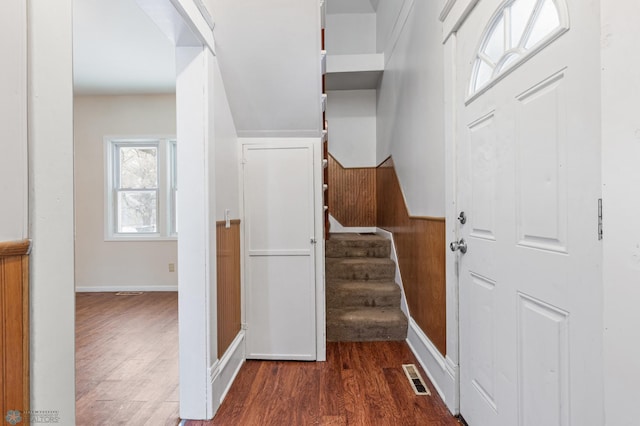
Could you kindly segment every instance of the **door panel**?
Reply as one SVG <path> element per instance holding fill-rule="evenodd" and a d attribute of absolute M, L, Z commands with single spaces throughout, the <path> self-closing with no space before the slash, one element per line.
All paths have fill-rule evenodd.
<path fill-rule="evenodd" d="M 313 360 L 316 356 L 316 318 L 315 273 L 313 148 L 310 143 L 283 143 L 276 145 L 248 145 L 244 147 L 244 202 L 245 210 L 246 284 L 247 358 Z"/>
<path fill-rule="evenodd" d="M 601 249 L 597 236 L 597 201 L 600 196 L 599 96 L 596 89 L 599 84 L 598 53 L 599 22 L 597 5 L 568 0 L 571 27 L 558 38 L 540 48 L 535 55 L 508 72 L 487 89 L 469 98 L 470 78 L 481 35 L 503 0 L 480 1 L 457 33 L 457 208 L 467 214 L 467 224 L 458 224 L 458 237 L 466 239 L 467 253 L 458 255 L 460 315 L 460 412 L 470 426 L 555 425 L 603 425 L 602 364 Z"/>
<path fill-rule="evenodd" d="M 515 137 L 517 161 L 516 174 L 516 192 L 519 196 L 517 215 L 518 237 L 519 245 L 562 253 L 567 253 L 567 168 L 566 135 L 563 131 L 566 120 L 563 108 L 567 103 L 563 85 L 565 74 L 563 72 L 517 96 L 516 119 L 516 133 Z"/>
<path fill-rule="evenodd" d="M 523 294 L 518 294 L 518 363 L 519 367 L 518 388 L 520 412 L 518 424 L 524 426 L 537 426 L 542 425 L 557 426 L 569 424 L 569 401 L 568 397 L 569 367 L 568 350 L 569 346 L 568 333 L 568 324 L 569 314 L 552 306 Z"/>
<path fill-rule="evenodd" d="M 273 256 L 253 256 L 251 260 L 251 304 L 248 321 L 248 353 L 251 358 L 264 359 L 313 359 L 315 354 L 315 292 L 310 291 L 310 286 L 304 285 L 313 279 L 309 266 L 308 256 L 271 255 Z"/>
<path fill-rule="evenodd" d="M 301 250 L 308 254 L 310 250 L 309 238 L 313 235 L 313 203 L 312 153 L 311 148 L 284 148 L 266 149 L 248 148 L 245 157 L 245 170 L 247 194 L 250 198 L 246 200 L 248 206 L 249 224 L 249 251 L 282 251 Z"/>

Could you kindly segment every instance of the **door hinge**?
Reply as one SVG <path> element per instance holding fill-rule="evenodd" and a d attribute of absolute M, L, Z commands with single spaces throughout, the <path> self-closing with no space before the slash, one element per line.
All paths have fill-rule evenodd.
<path fill-rule="evenodd" d="M 598 240 L 602 240 L 603 238 L 603 213 L 602 198 L 598 199 Z"/>
<path fill-rule="evenodd" d="M 248 328 L 248 327 L 247 323 L 241 323 L 241 330 L 247 330 Z"/>

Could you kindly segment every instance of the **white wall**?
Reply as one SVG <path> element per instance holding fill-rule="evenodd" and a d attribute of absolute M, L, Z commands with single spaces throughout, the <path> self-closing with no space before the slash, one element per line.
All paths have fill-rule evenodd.
<path fill-rule="evenodd" d="M 393 41 L 392 33 L 401 11 L 402 7 L 406 0 L 384 0 L 379 2 L 376 17 L 377 21 L 376 26 L 376 30 L 377 34 L 376 39 L 377 53 L 390 52 L 393 47 L 388 44 Z"/>
<path fill-rule="evenodd" d="M 320 17 L 319 0 L 313 0 L 210 0 L 216 23 L 215 31 L 217 56 L 225 83 L 238 134 L 243 137 L 290 136 L 301 136 L 318 137 L 321 132 Z"/>
<path fill-rule="evenodd" d="M 358 54 L 369 53 L 376 53 L 376 13 L 351 13 L 349 14 L 326 14 L 325 41 L 325 47 L 328 55 Z"/>
<path fill-rule="evenodd" d="M 33 250 L 31 258 L 30 294 L 31 320 L 30 326 L 31 392 L 31 410 L 56 410 L 62 425 L 75 424 L 75 406 L 74 323 L 75 315 L 73 214 L 73 130 L 72 47 L 72 0 L 35 0 L 28 2 L 29 42 L 29 141 L 30 235 L 33 240 Z"/>
<path fill-rule="evenodd" d="M 0 242 L 24 239 L 27 235 L 28 214 L 27 205 L 28 192 L 27 165 L 27 90 L 26 86 L 27 56 L 26 3 L 20 0 L 11 0 L 4 3 L 0 21 L 0 66 L 2 70 L 2 78 L 0 80 L 0 129 L 2 136 L 0 163 L 0 194 L 2 201 L 2 208 L 0 208 Z"/>
<path fill-rule="evenodd" d="M 74 108 L 75 178 L 76 260 L 76 288 L 81 291 L 91 290 L 116 291 L 121 289 L 160 290 L 177 290 L 177 272 L 169 272 L 168 263 L 177 263 L 177 241 L 143 242 L 104 241 L 105 208 L 104 200 L 105 158 L 103 136 L 108 135 L 134 136 L 139 135 L 176 135 L 176 110 L 175 95 L 160 95 L 110 96 L 75 96 Z"/>
<path fill-rule="evenodd" d="M 216 198 L 215 217 L 217 221 L 224 220 L 225 209 L 229 209 L 231 219 L 240 219 L 239 206 L 239 148 L 237 134 L 220 69 L 216 58 L 213 58 L 211 66 L 213 80 L 212 84 L 214 96 L 212 101 L 214 117 L 213 119 L 215 147 L 215 180 Z"/>
<path fill-rule="evenodd" d="M 438 19 L 440 12 L 438 2 L 406 0 L 403 10 L 408 13 L 400 13 L 400 21 L 396 24 L 397 42 L 381 42 L 394 48 L 390 51 L 385 51 L 386 66 L 378 92 L 377 127 L 377 161 L 380 162 L 392 154 L 398 175 L 411 215 L 443 217 L 445 213 L 444 186 L 444 138 L 443 47 L 441 43 L 441 24 Z M 379 21 L 392 22 L 393 18 L 379 16 L 388 9 L 381 1 L 378 9 Z"/>
<path fill-rule="evenodd" d="M 327 106 L 326 115 L 329 125 L 329 152 L 345 167 L 377 167 L 376 158 L 376 90 L 354 90 L 352 91 L 331 91 L 327 93 Z"/>
<path fill-rule="evenodd" d="M 637 385 L 640 380 L 640 342 L 637 338 L 637 327 L 640 322 L 640 311 L 638 307 L 640 295 L 640 197 L 637 192 L 640 187 L 640 120 L 637 103 L 640 93 L 640 76 L 637 71 L 640 64 L 636 56 L 629 54 L 637 51 L 637 42 L 640 38 L 640 28 L 637 23 L 637 18 L 640 14 L 640 2 L 611 2 L 601 1 L 602 51 L 602 130 L 603 160 L 602 164 L 604 215 L 604 261 L 603 265 L 604 299 L 605 411 L 607 425 L 635 425 L 640 412 L 638 405 L 640 391 Z"/>

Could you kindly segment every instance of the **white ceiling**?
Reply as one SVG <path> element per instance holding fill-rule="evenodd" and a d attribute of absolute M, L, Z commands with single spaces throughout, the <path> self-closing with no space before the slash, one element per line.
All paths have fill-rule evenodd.
<path fill-rule="evenodd" d="M 170 93 L 175 91 L 175 71 L 174 48 L 172 44 L 138 6 L 134 0 L 73 0 L 74 93 L 79 94 L 128 94 L 151 93 Z"/>
<path fill-rule="evenodd" d="M 375 13 L 379 2 L 379 0 L 327 0 L 327 14 L 338 14 L 361 13 Z"/>
<path fill-rule="evenodd" d="M 171 43 L 133 0 L 73 0 L 74 93 L 79 94 L 118 94 L 171 93 L 175 91 L 175 71 L 174 48 Z M 337 14 L 344 13 L 375 13 L 379 0 L 327 0 L 327 13 Z"/>

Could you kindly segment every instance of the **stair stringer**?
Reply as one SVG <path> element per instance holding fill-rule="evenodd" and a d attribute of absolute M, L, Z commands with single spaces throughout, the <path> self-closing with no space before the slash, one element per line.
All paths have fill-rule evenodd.
<path fill-rule="evenodd" d="M 330 231 L 332 233 L 377 233 L 378 228 L 374 227 L 346 227 L 341 224 L 337 219 L 330 214 L 329 213 Z"/>
<path fill-rule="evenodd" d="M 395 243 L 392 233 L 383 229 L 379 228 L 375 228 L 375 233 L 380 236 L 385 238 L 390 241 L 391 245 L 391 260 L 393 260 L 395 264 L 395 280 L 396 284 L 400 287 L 401 293 L 401 310 L 409 320 L 411 318 L 405 293 L 400 270 L 398 257 L 397 255 Z"/>

